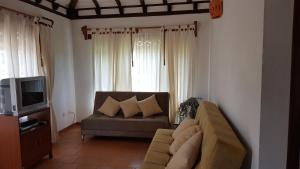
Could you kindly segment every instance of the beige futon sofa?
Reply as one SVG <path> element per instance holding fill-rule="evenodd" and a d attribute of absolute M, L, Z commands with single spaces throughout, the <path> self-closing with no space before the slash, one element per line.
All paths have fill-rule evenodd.
<path fill-rule="evenodd" d="M 196 117 L 199 121 L 199 125 L 203 133 L 203 137 L 200 151 L 198 159 L 195 164 L 195 169 L 239 169 L 241 166 L 246 154 L 246 150 L 240 142 L 230 126 L 216 106 L 212 103 L 204 101 L 200 103 L 200 105 L 197 111 Z M 169 153 L 169 149 L 170 145 L 173 141 L 172 134 L 174 130 L 168 129 L 158 129 L 151 143 L 147 153 L 145 157 L 142 169 L 164 169 L 169 161 L 171 157 Z"/>

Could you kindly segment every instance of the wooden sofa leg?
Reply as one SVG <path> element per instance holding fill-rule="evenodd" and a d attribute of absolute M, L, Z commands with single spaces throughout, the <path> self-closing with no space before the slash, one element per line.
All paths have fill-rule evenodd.
<path fill-rule="evenodd" d="M 86 136 L 82 134 L 81 137 L 82 142 L 84 142 L 85 137 Z"/>

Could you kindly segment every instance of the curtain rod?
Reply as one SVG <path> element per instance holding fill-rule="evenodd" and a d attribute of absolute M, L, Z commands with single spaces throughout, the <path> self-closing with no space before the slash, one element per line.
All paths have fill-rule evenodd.
<path fill-rule="evenodd" d="M 88 28 L 86 25 L 82 27 L 81 30 L 84 36 L 85 40 L 87 40 L 91 39 L 91 35 L 87 33 L 89 32 L 87 31 L 91 31 L 92 29 L 93 28 Z M 134 27 L 137 29 L 156 29 L 164 27 L 162 26 L 154 26 L 150 27 Z M 194 32 L 196 38 L 197 37 L 198 27 L 198 21 L 194 21 L 195 28 Z M 190 25 L 192 24 L 187 24 Z M 100 28 L 95 28 L 98 29 Z"/>
<path fill-rule="evenodd" d="M 39 23 L 53 27 L 52 26 L 54 25 L 54 21 L 53 20 L 46 17 L 41 17 L 35 16 L 22 12 L 12 9 L 5 7 L 0 5 L 0 10 L 2 9 L 7 10 L 13 12 L 17 14 L 19 14 L 30 17 L 36 17 L 40 19 L 38 20 L 42 19 L 46 20 L 52 23 L 51 24 L 50 26 L 49 24 L 42 22 L 38 21 Z"/>

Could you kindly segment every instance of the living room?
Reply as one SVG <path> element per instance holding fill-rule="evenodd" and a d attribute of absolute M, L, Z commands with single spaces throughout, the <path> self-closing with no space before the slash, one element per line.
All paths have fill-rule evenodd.
<path fill-rule="evenodd" d="M 113 0 L 80 0 L 76 1 L 64 0 L 49 1 L 45 0 L 0 0 L 0 12 L 7 12 L 30 16 L 42 18 L 38 22 L 44 22 L 48 25 L 52 26 L 46 49 L 51 48 L 53 56 L 52 84 L 51 115 L 55 122 L 51 127 L 52 135 L 52 159 L 45 158 L 34 164 L 34 168 L 142 168 L 153 134 L 145 139 L 125 133 L 119 133 L 109 132 L 110 136 L 102 132 L 96 137 L 87 134 L 82 141 L 81 121 L 90 116 L 94 111 L 96 91 L 101 92 L 111 91 L 115 92 L 128 91 L 152 92 L 166 92 L 170 94 L 167 113 L 170 127 L 174 129 L 178 124 L 178 109 L 181 103 L 192 97 L 199 98 L 214 103 L 218 108 L 232 128 L 239 141 L 247 151 L 238 168 L 265 169 L 269 168 L 278 169 L 286 168 L 287 163 L 290 101 L 290 91 L 292 52 L 293 13 L 294 5 L 293 0 L 283 1 L 260 0 L 248 1 L 242 0 L 222 1 L 222 15 L 213 19 L 209 12 L 209 3 L 203 4 L 195 0 L 189 1 L 183 0 L 169 1 L 157 0 L 153 1 L 145 0 L 143 5 L 152 4 L 162 4 L 164 11 L 151 17 L 152 7 L 141 7 L 141 16 L 133 16 L 127 13 L 134 9 L 118 8 L 121 6 L 140 5 L 142 1 L 128 0 L 117 1 Z M 112 72 L 104 72 L 108 78 L 104 80 L 95 78 L 103 76 L 101 57 L 97 68 L 97 56 L 111 51 L 103 51 L 100 47 L 105 48 L 97 39 L 103 35 L 108 30 L 115 32 L 114 36 L 118 37 L 118 32 L 122 31 L 127 41 L 127 49 L 135 49 L 135 36 L 141 33 L 149 32 L 153 29 L 160 33 L 157 38 L 160 45 L 157 49 L 161 59 L 153 64 L 159 65 L 159 71 L 146 70 L 143 78 L 134 76 L 142 71 L 133 69 L 148 66 L 153 63 L 145 62 L 143 66 L 136 57 L 138 52 L 129 50 L 129 63 L 121 62 L 117 67 L 125 67 L 129 64 L 131 78 L 127 76 L 125 71 L 117 72 L 113 66 Z M 163 68 L 170 68 L 170 52 L 179 53 L 185 49 L 188 57 L 189 65 L 182 68 L 180 63 L 175 65 L 178 71 L 172 72 Z M 99 6 L 100 12 L 84 10 L 78 15 L 67 11 L 62 6 L 74 9 L 83 8 L 97 8 L 97 2 Z M 168 3 L 183 3 L 190 13 L 175 13 L 182 8 Z M 113 6 L 116 13 L 114 17 L 105 16 L 106 6 Z M 160 80 L 155 79 L 159 87 L 150 86 L 152 75 L 159 72 Z M 115 86 L 126 82 L 131 83 L 131 90 Z M 136 93 L 125 99 L 136 96 L 138 101 L 146 99 L 151 95 L 140 96 Z M 183 32 L 188 33 L 177 37 L 175 29 L 183 29 L 191 29 Z M 116 45 L 122 40 L 113 40 L 108 38 L 105 42 Z M 181 50 L 179 46 L 173 46 L 178 42 L 189 44 Z M 156 94 L 156 101 L 163 110 L 160 98 Z M 90 151 L 92 155 L 86 156 L 79 155 L 85 151 Z M 121 49 L 112 48 L 116 53 L 127 52 Z M 177 85 L 172 85 L 170 76 L 175 78 Z M 1 30 L 5 19 L 1 13 Z M 171 89 L 183 91 L 175 94 Z M 15 75 L 8 78 L 16 78 L 24 76 Z M 111 98 L 116 99 L 123 96 L 117 95 Z M 194 4 L 198 4 L 198 8 L 194 11 Z M 153 42 L 150 37 L 143 37 Z M 152 90 L 142 90 L 148 87 Z M 103 96 L 103 102 L 108 98 Z M 59 15 L 64 12 L 66 16 Z M 110 83 L 111 77 L 114 82 Z M 102 106 L 98 105 L 97 110 Z M 130 150 L 125 149 L 126 145 Z"/>

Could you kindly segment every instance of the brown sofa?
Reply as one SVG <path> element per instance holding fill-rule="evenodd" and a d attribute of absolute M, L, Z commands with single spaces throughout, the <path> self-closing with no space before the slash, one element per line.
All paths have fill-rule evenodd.
<path fill-rule="evenodd" d="M 169 94 L 166 92 L 96 92 L 95 100 L 94 105 L 94 111 L 92 115 L 81 121 L 81 130 L 82 140 L 87 135 L 100 136 L 112 136 L 133 137 L 152 138 L 158 128 L 169 128 L 169 114 L 168 116 L 169 108 Z M 124 118 L 123 114 L 121 110 L 115 117 L 109 117 L 97 111 L 99 109 L 109 95 L 110 96 L 119 101 L 125 100 L 134 96 L 136 96 L 138 100 L 142 100 L 154 94 L 155 95 L 158 103 L 164 112 L 150 117 L 144 118 L 141 113 L 131 118 Z"/>
<path fill-rule="evenodd" d="M 239 169 L 241 166 L 246 154 L 246 150 L 237 137 L 228 123 L 215 105 L 212 103 L 204 101 L 200 105 L 197 112 L 196 117 L 199 121 L 199 125 L 203 133 L 203 137 L 200 151 L 198 159 L 195 164 L 194 169 Z M 158 129 L 150 145 L 147 153 L 144 159 L 144 162 L 141 169 L 165 169 L 166 166 L 171 157 L 169 153 L 169 148 L 173 141 L 172 134 L 174 130 L 166 129 Z"/>

